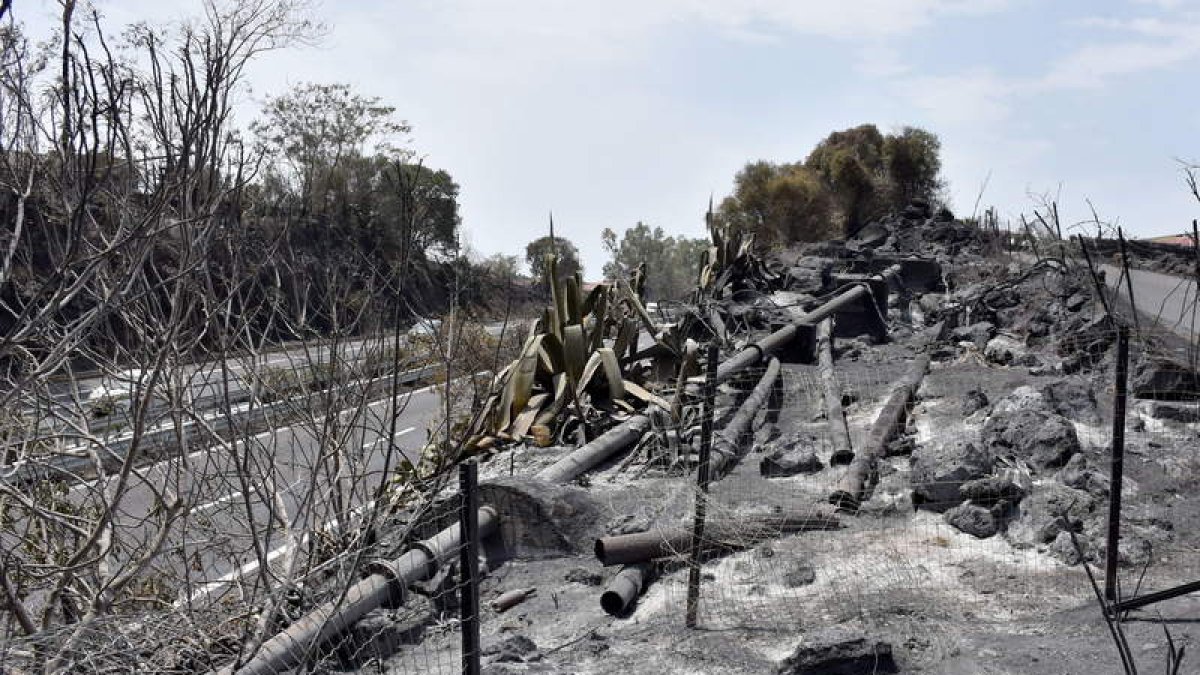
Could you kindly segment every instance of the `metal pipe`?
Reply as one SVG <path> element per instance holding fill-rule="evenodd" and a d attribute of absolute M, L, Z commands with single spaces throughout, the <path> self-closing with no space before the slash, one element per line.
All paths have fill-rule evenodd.
<path fill-rule="evenodd" d="M 833 449 L 830 464 L 849 464 L 853 458 L 852 446 L 842 404 L 842 393 L 836 377 L 833 349 L 833 320 L 828 318 L 821 321 L 817 329 L 817 342 L 818 362 L 824 400 L 826 417 Z"/>
<path fill-rule="evenodd" d="M 274 675 L 302 664 L 311 650 L 342 633 L 369 612 L 380 607 L 398 607 L 404 604 L 409 584 L 433 578 L 442 564 L 456 556 L 461 543 L 460 525 L 456 522 L 430 538 L 419 543 L 396 560 L 375 564 L 377 571 L 349 588 L 343 597 L 318 607 L 263 644 L 246 663 L 240 666 L 230 666 L 220 671 L 222 675 Z M 497 530 L 498 514 L 491 506 L 484 506 L 478 509 L 478 530 L 480 539 L 490 536 Z"/>
<path fill-rule="evenodd" d="M 781 366 L 777 358 L 772 357 L 764 374 L 752 392 L 743 402 L 733 418 L 717 436 L 713 449 L 714 453 L 711 462 L 711 470 L 713 478 L 719 478 L 729 471 L 743 454 L 742 441 L 762 406 L 769 400 L 780 374 Z"/>
<path fill-rule="evenodd" d="M 651 565 L 646 564 L 625 565 L 610 582 L 602 594 L 600 600 L 601 608 L 608 614 L 614 616 L 621 616 L 627 613 L 635 600 L 639 597 L 646 586 L 651 574 Z"/>
<path fill-rule="evenodd" d="M 1129 328 L 1122 324 L 1118 329 L 1117 351 L 1115 367 L 1115 379 L 1114 408 L 1112 426 L 1112 442 L 1108 521 L 1105 568 L 1105 598 L 1110 603 L 1116 603 L 1118 587 L 1117 579 L 1122 501 L 1124 442 L 1126 419 L 1127 389 L 1129 350 Z"/>
<path fill-rule="evenodd" d="M 568 454 L 557 462 L 538 473 L 535 478 L 552 483 L 567 483 L 587 471 L 599 465 L 617 453 L 635 443 L 650 427 L 650 418 L 645 415 L 636 415 Z"/>
<path fill-rule="evenodd" d="M 597 466 L 633 444 L 650 428 L 650 418 L 644 415 L 636 415 L 582 446 L 537 474 L 537 479 L 553 483 L 563 483 L 570 482 L 583 473 Z M 825 304 L 741 351 L 719 366 L 717 371 L 716 382 L 721 384 L 742 371 L 759 363 L 766 357 L 791 342 L 802 328 L 818 322 L 871 292 L 866 284 L 857 284 L 842 292 Z M 887 280 L 895 274 L 900 266 L 894 266 L 880 275 Z"/>
<path fill-rule="evenodd" d="M 705 551 L 743 547 L 784 534 L 808 531 L 840 529 L 841 524 L 836 516 L 818 511 L 806 514 L 761 516 L 744 519 L 713 522 L 707 526 L 703 544 Z M 595 556 L 604 566 L 639 563 L 686 554 L 690 550 L 692 538 L 690 525 L 679 525 L 663 529 L 605 537 L 595 540 L 594 549 Z"/>
<path fill-rule="evenodd" d="M 917 358 L 901 380 L 896 384 L 883 408 L 872 425 L 867 440 L 851 462 L 842 478 L 828 498 L 830 503 L 840 508 L 855 510 L 860 506 L 864 491 L 871 478 L 875 473 L 878 460 L 886 454 L 887 443 L 893 438 L 906 419 L 908 407 L 929 367 L 930 355 L 922 355 Z"/>

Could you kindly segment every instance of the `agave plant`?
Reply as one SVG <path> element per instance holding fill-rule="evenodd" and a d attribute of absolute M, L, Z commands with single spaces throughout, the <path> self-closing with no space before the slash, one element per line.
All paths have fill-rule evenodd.
<path fill-rule="evenodd" d="M 468 447 L 483 449 L 498 441 L 521 441 L 530 436 L 539 446 L 564 440 L 565 432 L 580 425 L 588 438 L 604 426 L 649 404 L 669 410 L 671 405 L 629 378 L 629 366 L 645 357 L 645 350 L 639 351 L 639 335 L 644 328 L 653 336 L 659 331 L 643 305 L 640 294 L 644 286 L 644 270 L 640 268 L 629 282 L 622 280 L 613 285 L 598 284 L 585 295 L 580 274 L 560 280 L 557 275 L 557 261 L 553 254 L 547 256 L 546 280 L 552 299 L 517 359 L 497 374 Z M 669 347 L 656 340 L 656 347 L 670 351 Z"/>

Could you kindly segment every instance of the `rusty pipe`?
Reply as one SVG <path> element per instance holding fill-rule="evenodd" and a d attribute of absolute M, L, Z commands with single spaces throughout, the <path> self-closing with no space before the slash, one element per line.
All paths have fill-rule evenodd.
<path fill-rule="evenodd" d="M 587 471 L 599 465 L 622 450 L 634 444 L 650 427 L 650 418 L 645 415 L 635 415 L 596 438 L 570 453 L 552 465 L 539 472 L 535 477 L 540 480 L 552 483 L 567 483 Z"/>
<path fill-rule="evenodd" d="M 706 526 L 704 541 L 706 551 L 745 547 L 780 535 L 807 531 L 840 529 L 841 523 L 834 515 L 816 509 L 811 513 L 803 514 L 759 516 L 745 519 L 713 522 Z M 692 534 L 689 526 L 680 525 L 662 529 L 605 537 L 595 540 L 594 551 L 597 558 L 604 566 L 639 563 L 681 555 L 690 551 Z"/>
<path fill-rule="evenodd" d="M 443 564 L 456 556 L 461 542 L 460 526 L 457 522 L 418 544 L 395 560 L 376 563 L 372 574 L 349 588 L 341 599 L 321 605 L 266 642 L 242 666 L 230 666 L 220 671 L 222 675 L 276 675 L 302 664 L 311 650 L 342 633 L 369 612 L 380 607 L 399 607 L 405 603 L 408 585 L 432 578 Z M 478 529 L 480 540 L 496 533 L 499 516 L 492 506 L 482 506 L 478 512 Z"/>
<path fill-rule="evenodd" d="M 759 411 L 770 398 L 773 389 L 780 376 L 781 366 L 778 358 L 772 357 L 764 373 L 750 395 L 742 402 L 733 418 L 717 436 L 713 448 L 714 454 L 712 458 L 712 478 L 719 478 L 726 474 L 743 454 L 742 440 L 748 432 Z"/>
<path fill-rule="evenodd" d="M 608 614 L 612 616 L 621 616 L 627 613 L 636 599 L 641 595 L 650 580 L 652 569 L 651 564 L 641 563 L 624 566 L 610 582 L 600 597 L 601 608 Z"/>

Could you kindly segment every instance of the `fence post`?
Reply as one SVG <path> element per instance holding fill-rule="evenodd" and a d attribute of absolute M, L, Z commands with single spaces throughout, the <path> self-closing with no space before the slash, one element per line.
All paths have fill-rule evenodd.
<path fill-rule="evenodd" d="M 1111 604 L 1117 602 L 1117 566 L 1119 554 L 1120 524 L 1123 471 L 1124 438 L 1126 415 L 1127 384 L 1129 349 L 1129 328 L 1121 324 L 1118 329 L 1112 435 L 1110 496 L 1105 564 L 1105 598 Z"/>
<path fill-rule="evenodd" d="M 478 553 L 478 514 L 477 463 L 473 459 L 459 464 L 460 517 L 460 622 L 462 634 L 462 674 L 467 675 L 479 675 L 481 670 Z"/>
<path fill-rule="evenodd" d="M 689 628 L 696 628 L 697 620 L 701 573 L 700 566 L 706 513 L 714 419 L 715 415 L 714 406 L 719 351 L 717 343 L 713 341 L 708 344 L 706 359 L 706 373 L 703 390 L 703 410 L 699 464 L 697 472 L 697 489 L 691 544 L 685 625 Z"/>

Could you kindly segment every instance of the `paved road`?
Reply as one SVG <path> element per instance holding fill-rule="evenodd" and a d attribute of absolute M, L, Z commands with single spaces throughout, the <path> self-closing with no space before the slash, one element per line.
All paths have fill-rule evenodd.
<path fill-rule="evenodd" d="M 1197 288 L 1195 280 L 1143 270 L 1133 269 L 1130 274 L 1134 300 L 1143 328 L 1149 327 L 1169 330 L 1185 338 L 1191 339 L 1200 334 L 1200 317 L 1196 316 Z M 1100 265 L 1111 297 L 1116 297 L 1122 306 L 1128 307 L 1129 292 L 1127 285 L 1121 281 L 1121 268 L 1111 265 Z"/>

